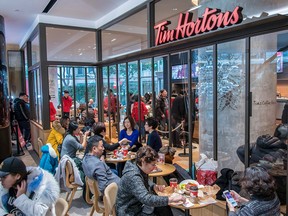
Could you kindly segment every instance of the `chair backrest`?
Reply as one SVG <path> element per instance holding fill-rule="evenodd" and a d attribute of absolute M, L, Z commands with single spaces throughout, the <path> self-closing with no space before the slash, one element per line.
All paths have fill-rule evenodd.
<path fill-rule="evenodd" d="M 65 216 L 67 211 L 68 211 L 68 204 L 66 200 L 62 198 L 58 198 L 55 204 L 55 208 L 56 216 Z"/>
<path fill-rule="evenodd" d="M 68 188 L 72 188 L 75 186 L 71 184 L 74 183 L 75 180 L 73 167 L 72 163 L 68 160 L 67 159 L 65 166 L 65 179 L 66 185 Z"/>
<path fill-rule="evenodd" d="M 101 192 L 100 192 L 98 187 L 98 183 L 95 179 L 91 179 L 86 176 L 85 178 L 86 184 L 86 194 L 85 199 L 88 204 L 92 204 L 94 201 L 94 204 L 96 212 L 101 212 L 102 209 L 100 207 L 98 203 Z M 93 195 L 93 197 L 91 201 L 90 195 L 90 191 Z"/>
<path fill-rule="evenodd" d="M 105 188 L 103 200 L 104 200 L 105 214 L 105 216 L 109 216 L 111 213 L 114 216 L 116 215 L 115 211 L 116 195 L 117 197 L 118 188 L 117 184 L 114 182 L 110 184 Z"/>

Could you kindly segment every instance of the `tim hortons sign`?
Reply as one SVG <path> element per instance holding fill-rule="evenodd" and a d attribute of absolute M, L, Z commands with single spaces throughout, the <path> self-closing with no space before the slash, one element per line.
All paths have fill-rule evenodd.
<path fill-rule="evenodd" d="M 228 26 L 241 23 L 243 19 L 242 12 L 242 8 L 238 6 L 232 12 L 228 11 L 222 13 L 221 10 L 217 9 L 206 8 L 204 14 L 195 21 L 192 21 L 193 13 L 188 12 L 185 14 L 181 13 L 179 16 L 177 28 L 169 30 L 167 26 L 172 23 L 169 21 L 165 21 L 154 26 L 154 28 L 157 32 L 155 46 L 170 42 L 200 34 L 211 31 Z"/>

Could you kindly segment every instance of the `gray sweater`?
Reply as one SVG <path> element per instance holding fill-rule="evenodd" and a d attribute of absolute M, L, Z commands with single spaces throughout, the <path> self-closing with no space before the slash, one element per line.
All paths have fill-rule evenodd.
<path fill-rule="evenodd" d="M 279 216 L 280 214 L 280 203 L 278 198 L 276 194 L 275 197 L 273 199 L 267 200 L 263 200 L 255 199 L 248 202 L 244 205 L 242 205 L 238 212 L 229 212 L 229 216 Z"/>
<path fill-rule="evenodd" d="M 138 166 L 129 161 L 127 161 L 125 166 L 118 190 L 116 202 L 116 214 L 119 216 L 132 216 L 141 215 L 142 208 L 143 204 L 156 207 L 167 206 L 168 204 L 168 197 L 163 197 L 155 195 L 151 192 L 151 188 L 155 185 L 150 181 L 148 183 L 148 175 L 142 172 Z"/>
<path fill-rule="evenodd" d="M 68 155 L 72 159 L 76 157 L 76 154 L 77 150 L 82 150 L 85 148 L 77 141 L 76 137 L 72 136 L 71 134 L 67 134 L 63 141 L 62 145 L 61 156 L 62 158 L 64 155 Z"/>

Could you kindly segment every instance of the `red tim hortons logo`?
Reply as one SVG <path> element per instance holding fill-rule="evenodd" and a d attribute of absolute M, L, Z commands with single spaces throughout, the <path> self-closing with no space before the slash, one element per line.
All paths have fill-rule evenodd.
<path fill-rule="evenodd" d="M 154 26 L 154 28 L 157 32 L 155 46 L 178 40 L 184 38 L 189 37 L 211 31 L 228 26 L 241 23 L 243 20 L 242 12 L 243 8 L 238 6 L 231 12 L 229 11 L 223 12 L 219 9 L 206 8 L 204 13 L 203 13 L 202 17 L 197 18 L 197 20 L 193 22 L 192 20 L 193 16 L 193 13 L 187 12 L 186 14 L 182 13 L 179 16 L 177 28 L 169 30 L 167 26 L 172 23 L 169 21 L 162 22 Z"/>

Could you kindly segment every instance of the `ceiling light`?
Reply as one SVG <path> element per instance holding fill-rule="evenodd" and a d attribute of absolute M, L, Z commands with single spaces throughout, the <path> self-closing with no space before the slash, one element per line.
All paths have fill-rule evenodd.
<path fill-rule="evenodd" d="M 174 11 L 175 11 L 179 10 L 176 8 L 171 9 Z"/>
<path fill-rule="evenodd" d="M 199 5 L 199 0 L 191 0 L 191 3 L 197 6 Z"/>
<path fill-rule="evenodd" d="M 110 41 L 112 42 L 116 41 L 116 38 L 114 38 Z"/>
<path fill-rule="evenodd" d="M 82 52 L 78 54 L 80 55 L 80 56 L 84 54 Z"/>

